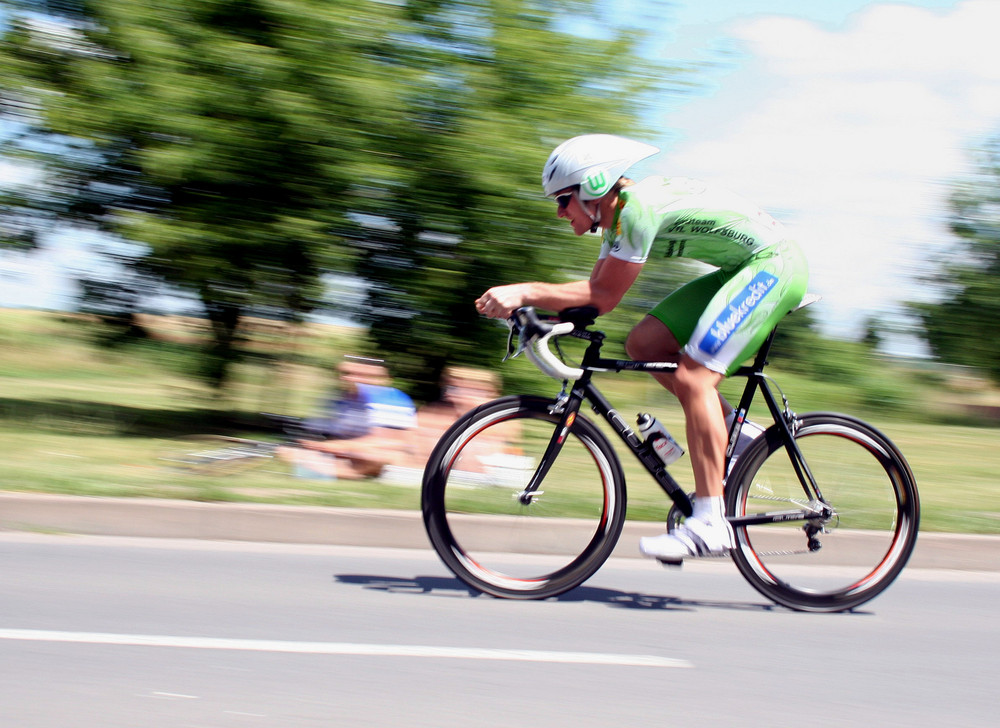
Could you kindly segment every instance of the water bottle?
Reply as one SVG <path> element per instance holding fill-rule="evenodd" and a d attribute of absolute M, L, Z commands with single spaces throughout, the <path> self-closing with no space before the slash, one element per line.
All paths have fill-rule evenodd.
<path fill-rule="evenodd" d="M 637 420 L 639 431 L 646 443 L 666 465 L 670 465 L 679 459 L 686 452 L 673 438 L 664 426 L 652 415 L 644 413 L 639 413 Z"/>

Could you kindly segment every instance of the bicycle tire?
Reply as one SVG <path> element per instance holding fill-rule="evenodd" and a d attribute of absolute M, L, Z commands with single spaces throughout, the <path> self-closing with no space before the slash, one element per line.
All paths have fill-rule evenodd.
<path fill-rule="evenodd" d="M 811 551 L 802 521 L 734 527 L 736 546 L 731 555 L 743 577 L 760 593 L 779 604 L 798 611 L 833 612 L 853 609 L 873 599 L 892 583 L 905 566 L 915 546 L 919 523 L 919 498 L 914 477 L 902 454 L 885 435 L 861 420 L 841 414 L 820 412 L 800 415 L 794 436 L 825 500 L 835 513 L 822 523 L 824 532 L 817 534 L 819 549 Z M 777 509 L 799 509 L 808 505 L 776 424 L 759 437 L 740 457 L 727 490 L 727 514 L 734 518 Z"/>
<path fill-rule="evenodd" d="M 238 474 L 274 461 L 277 446 L 273 443 L 221 435 L 197 435 L 183 437 L 173 440 L 157 458 L 160 464 L 171 469 L 194 475 L 224 476 Z"/>
<path fill-rule="evenodd" d="M 549 411 L 553 401 L 532 396 L 513 396 L 491 401 L 464 415 L 443 435 L 426 464 L 422 489 L 423 520 L 431 544 L 444 563 L 466 586 L 497 597 L 516 599 L 541 599 L 557 596 L 581 584 L 598 570 L 611 554 L 621 533 L 627 511 L 624 473 L 610 442 L 590 420 L 578 414 L 568 429 L 561 452 L 528 505 L 519 500 L 561 418 Z"/>

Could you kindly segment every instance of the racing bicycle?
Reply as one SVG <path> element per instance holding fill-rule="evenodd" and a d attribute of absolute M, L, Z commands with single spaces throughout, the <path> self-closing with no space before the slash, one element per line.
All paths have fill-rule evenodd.
<path fill-rule="evenodd" d="M 595 309 L 573 309 L 552 317 L 525 306 L 509 319 L 508 358 L 524 352 L 540 370 L 563 384 L 555 398 L 528 395 L 504 396 L 464 414 L 441 438 L 426 464 L 422 484 L 422 515 L 431 544 L 446 566 L 467 586 L 501 598 L 542 599 L 568 592 L 592 576 L 612 554 L 626 519 L 627 493 L 623 467 L 608 435 L 580 410 L 585 401 L 669 497 L 668 531 L 692 512 L 691 496 L 674 479 L 650 445 L 598 389 L 593 380 L 594 373 L 671 371 L 676 363 L 603 358 L 600 351 L 606 335 L 595 329 Z M 919 498 L 913 473 L 897 447 L 879 430 L 855 417 L 832 412 L 794 413 L 781 389 L 764 372 L 774 336 L 773 330 L 752 361 L 733 374 L 747 379 L 730 432 L 726 458 L 725 513 L 735 532 L 735 547 L 729 554 L 743 577 L 766 598 L 797 611 L 831 612 L 853 609 L 877 596 L 899 576 L 915 546 L 919 520 Z M 735 458 L 734 449 L 752 402 L 761 397 L 773 423 Z M 558 339 L 567 336 L 587 342 L 579 364 L 568 362 Z"/>

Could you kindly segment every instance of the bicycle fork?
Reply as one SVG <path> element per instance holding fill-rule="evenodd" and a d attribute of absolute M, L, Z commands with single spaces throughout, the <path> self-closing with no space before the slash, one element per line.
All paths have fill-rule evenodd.
<path fill-rule="evenodd" d="M 567 395 L 564 390 L 549 409 L 551 414 L 561 415 L 560 420 L 553 433 L 537 467 L 530 480 L 523 490 L 515 495 L 515 499 L 522 505 L 528 506 L 545 492 L 538 489 L 560 453 L 578 414 L 583 397 L 582 392 L 577 392 L 575 387 L 573 392 Z"/>

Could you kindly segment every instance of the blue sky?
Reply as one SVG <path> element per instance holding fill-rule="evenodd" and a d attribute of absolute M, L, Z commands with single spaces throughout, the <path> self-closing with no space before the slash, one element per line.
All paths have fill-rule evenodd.
<path fill-rule="evenodd" d="M 969 150 L 989 134 L 1000 133 L 1000 45 L 993 36 L 1000 25 L 1000 0 L 910 0 L 906 2 L 865 2 L 858 0 L 606 0 L 605 10 L 622 18 L 640 17 L 655 29 L 647 53 L 699 68 L 700 92 L 683 100 L 666 99 L 649 113 L 663 152 L 637 171 L 689 176 L 717 182 L 752 199 L 783 220 L 803 246 L 811 264 L 811 289 L 825 298 L 815 309 L 828 333 L 854 336 L 867 316 L 891 319 L 902 302 L 927 295 L 919 276 L 935 269 L 929 262 L 952 241 L 945 224 L 950 184 L 970 170 Z M 0 305 L 26 302 L 48 306 L 65 299 L 68 289 L 59 269 L 79 264 L 94 241 L 81 238 L 62 251 L 45 253 L 44 267 L 0 252 Z M 0 161 L 0 183 L 15 173 Z"/>
<path fill-rule="evenodd" d="M 871 0 L 814 0 L 808 3 L 801 0 L 700 0 L 674 0 L 669 3 L 674 20 L 680 27 L 689 27 L 700 24 L 726 23 L 734 19 L 763 15 L 773 15 L 800 18 L 824 24 L 832 28 L 842 27 L 852 14 L 871 5 L 882 4 Z M 947 9 L 955 6 L 958 0 L 902 0 L 899 4 L 913 7 Z M 623 0 L 624 3 L 636 3 L 642 0 Z"/>
<path fill-rule="evenodd" d="M 640 171 L 696 177 L 720 183 L 754 200 L 785 221 L 805 249 L 811 265 L 811 289 L 825 298 L 816 308 L 828 333 L 855 336 L 868 316 L 890 321 L 897 317 L 901 301 L 927 298 L 930 293 L 920 277 L 935 270 L 935 257 L 955 241 L 946 229 L 947 199 L 953 183 L 971 170 L 971 149 L 989 135 L 1000 133 L 1000 46 L 992 36 L 1000 25 L 1000 3 L 995 0 L 932 0 L 901 2 L 754 0 L 724 2 L 687 0 L 673 3 L 657 51 L 662 57 L 692 63 L 712 63 L 703 90 L 691 99 L 653 111 L 663 152 Z M 624 9 L 639 7 L 642 0 L 617 0 Z"/>

